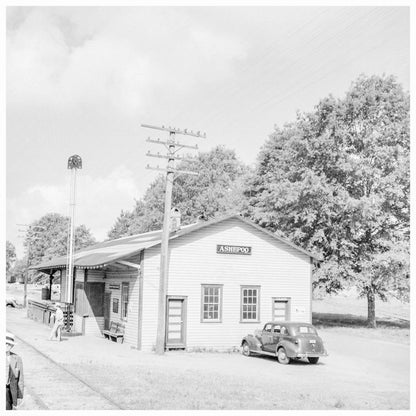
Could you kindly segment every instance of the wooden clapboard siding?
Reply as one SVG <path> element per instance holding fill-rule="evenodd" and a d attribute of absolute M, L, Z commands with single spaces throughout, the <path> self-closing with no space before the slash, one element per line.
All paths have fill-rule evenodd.
<path fill-rule="evenodd" d="M 104 283 L 104 274 L 103 270 L 94 270 L 76 269 L 75 278 L 75 288 L 74 292 L 75 314 L 81 317 L 85 315 L 92 317 L 103 317 L 103 297 L 102 288 L 94 287 L 93 286 L 98 283 Z M 87 280 L 84 284 L 85 278 L 85 273 L 87 273 Z M 100 289 L 97 293 L 96 289 Z"/>
<path fill-rule="evenodd" d="M 60 288 L 60 301 L 64 302 L 66 301 L 67 283 L 67 273 L 66 268 L 62 269 L 61 273 Z M 74 281 L 74 283 L 78 281 L 79 282 L 85 281 L 84 280 L 84 270 L 82 269 L 75 269 L 73 277 Z"/>
<path fill-rule="evenodd" d="M 75 269 L 75 281 L 78 282 L 84 282 L 85 270 L 83 269 L 77 269 L 79 268 Z"/>
<path fill-rule="evenodd" d="M 75 282 L 74 303 L 74 314 L 76 315 L 83 316 L 83 315 L 88 313 L 87 299 L 85 293 L 85 284 L 82 282 L 77 281 Z"/>
<path fill-rule="evenodd" d="M 157 246 L 144 251 L 143 268 L 143 298 L 142 302 L 141 345 L 141 349 L 145 351 L 150 351 L 155 347 L 157 330 L 159 293 L 160 246 Z"/>
<path fill-rule="evenodd" d="M 103 282 L 104 276 L 105 278 L 105 274 L 104 270 L 100 269 L 88 269 L 87 272 L 87 281 L 90 282 Z"/>
<path fill-rule="evenodd" d="M 101 269 L 89 269 L 87 272 L 87 283 L 105 283 L 105 291 L 111 292 L 110 316 L 110 321 L 123 322 L 125 325 L 125 342 L 137 347 L 138 343 L 139 311 L 139 286 L 138 271 L 105 271 Z M 85 333 L 97 335 L 104 329 L 104 318 L 94 316 L 84 292 L 79 298 L 79 304 L 80 308 L 76 310 L 78 315 L 89 314 L 85 321 Z M 122 282 L 129 282 L 129 303 L 127 321 L 121 320 L 121 286 Z M 78 268 L 74 279 L 80 284 L 84 281 L 85 271 Z M 112 312 L 112 298 L 119 298 L 119 310 L 117 314 Z M 137 255 L 128 259 L 128 261 L 140 264 L 140 256 Z M 109 289 L 110 284 L 120 284 L 120 290 Z M 77 318 L 77 328 L 82 326 L 82 320 Z"/>
<path fill-rule="evenodd" d="M 311 264 L 308 256 L 237 219 L 233 218 L 186 235 L 177 240 L 170 240 L 170 255 L 168 296 L 188 296 L 187 311 L 187 347 L 201 347 L 228 348 L 239 345 L 243 336 L 259 328 L 267 321 L 272 319 L 272 297 L 289 297 L 291 301 L 290 319 L 310 322 L 310 298 L 311 294 L 310 279 Z M 143 286 L 144 295 L 143 304 L 142 341 L 142 350 L 150 350 L 155 343 L 157 324 L 160 250 L 159 246 L 146 251 L 144 261 L 145 272 Z M 223 284 L 222 323 L 201 323 L 201 284 Z M 260 286 L 260 322 L 252 323 L 240 323 L 240 298 L 242 285 Z M 222 244 L 252 247 L 252 255 L 216 254 L 216 244 Z"/>
<path fill-rule="evenodd" d="M 139 308 L 139 286 L 138 271 L 115 271 L 113 272 L 107 272 L 105 282 L 106 282 L 105 289 L 106 291 L 111 292 L 111 298 L 110 321 L 121 322 L 125 324 L 125 331 L 124 342 L 136 347 L 138 346 L 138 330 Z M 127 314 L 127 321 L 123 321 L 121 318 L 121 288 L 122 282 L 129 282 L 129 302 Z M 119 299 L 119 309 L 117 314 L 113 313 L 112 308 L 112 303 L 114 298 Z M 110 284 L 120 284 L 120 290 L 110 289 Z"/>
<path fill-rule="evenodd" d="M 104 326 L 104 317 L 95 317 L 91 317 L 85 318 L 85 335 L 88 335 L 101 336 Z"/>
<path fill-rule="evenodd" d="M 73 317 L 73 328 L 76 333 L 82 333 L 82 324 L 83 318 L 80 316 L 76 314 L 74 314 Z"/>
<path fill-rule="evenodd" d="M 67 276 L 66 269 L 62 269 L 61 275 L 60 288 L 60 301 L 63 302 L 66 300 L 67 286 Z"/>

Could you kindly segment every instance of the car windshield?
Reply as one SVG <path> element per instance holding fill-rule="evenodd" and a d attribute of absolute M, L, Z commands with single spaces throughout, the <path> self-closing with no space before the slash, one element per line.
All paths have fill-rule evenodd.
<path fill-rule="evenodd" d="M 317 332 L 316 329 L 314 327 L 306 325 L 301 325 L 293 327 L 293 331 L 296 335 L 301 334 L 315 334 L 316 336 Z"/>

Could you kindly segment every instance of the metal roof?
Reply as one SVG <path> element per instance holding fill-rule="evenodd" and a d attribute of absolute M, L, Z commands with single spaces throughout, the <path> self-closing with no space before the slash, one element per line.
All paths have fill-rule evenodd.
<path fill-rule="evenodd" d="M 120 260 L 126 259 L 139 253 L 143 250 L 157 245 L 161 243 L 162 230 L 158 230 L 141 234 L 124 237 L 118 239 L 106 241 L 81 250 L 74 253 L 74 266 L 78 268 L 101 268 Z M 314 259 L 319 261 L 322 259 L 312 253 L 305 250 L 248 220 L 238 215 L 231 215 L 219 218 L 208 221 L 202 221 L 191 225 L 183 226 L 180 230 L 171 233 L 170 240 L 175 239 L 192 232 L 232 218 L 238 219 L 247 224 L 263 232 L 277 240 L 284 243 Z M 47 270 L 65 268 L 67 263 L 67 256 L 60 256 L 31 267 L 31 269 L 40 270 Z"/>

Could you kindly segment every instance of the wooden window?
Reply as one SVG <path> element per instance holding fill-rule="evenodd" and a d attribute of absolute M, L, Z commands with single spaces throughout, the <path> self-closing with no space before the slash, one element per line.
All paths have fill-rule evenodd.
<path fill-rule="evenodd" d="M 127 320 L 128 307 L 129 297 L 129 283 L 127 282 L 122 282 L 121 302 L 121 317 L 123 320 Z"/>
<path fill-rule="evenodd" d="M 260 293 L 260 286 L 241 286 L 241 305 L 240 316 L 241 322 L 258 322 L 260 319 L 259 309 Z"/>
<path fill-rule="evenodd" d="M 201 322 L 221 322 L 222 318 L 222 285 L 202 285 L 201 302 Z"/>
<path fill-rule="evenodd" d="M 112 307 L 113 314 L 114 313 L 118 313 L 119 311 L 119 299 L 117 298 L 113 298 Z"/>

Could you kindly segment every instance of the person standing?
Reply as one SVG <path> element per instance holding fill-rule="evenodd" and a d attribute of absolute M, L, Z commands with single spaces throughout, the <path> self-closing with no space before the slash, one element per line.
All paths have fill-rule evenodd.
<path fill-rule="evenodd" d="M 61 341 L 61 330 L 64 324 L 64 315 L 62 310 L 59 304 L 56 304 L 55 321 L 54 325 L 50 334 L 49 340 L 54 340 Z"/>
<path fill-rule="evenodd" d="M 19 404 L 23 398 L 24 390 L 24 385 L 23 364 L 20 356 L 10 351 L 15 345 L 14 335 L 12 333 L 6 332 L 6 410 L 11 410 Z"/>

